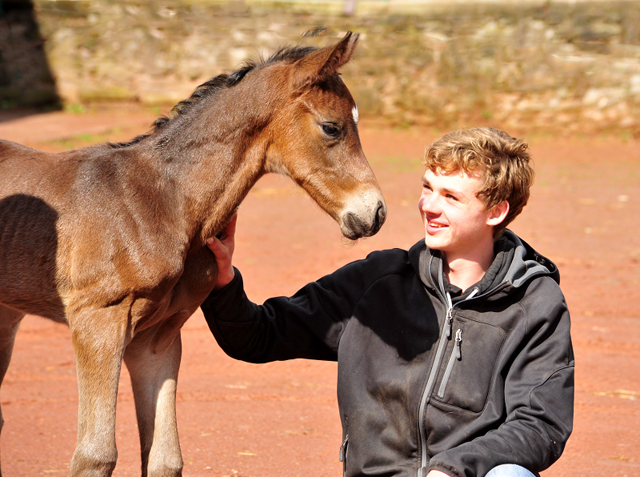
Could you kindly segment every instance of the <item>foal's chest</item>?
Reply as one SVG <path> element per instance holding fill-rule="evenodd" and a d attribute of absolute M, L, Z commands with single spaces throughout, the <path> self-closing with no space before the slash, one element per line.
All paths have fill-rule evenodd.
<path fill-rule="evenodd" d="M 203 249 L 195 253 L 188 255 L 184 265 L 183 273 L 173 289 L 171 304 L 171 309 L 190 309 L 192 312 L 196 310 L 212 291 L 216 282 L 218 272 L 214 254 L 205 247 Z"/>

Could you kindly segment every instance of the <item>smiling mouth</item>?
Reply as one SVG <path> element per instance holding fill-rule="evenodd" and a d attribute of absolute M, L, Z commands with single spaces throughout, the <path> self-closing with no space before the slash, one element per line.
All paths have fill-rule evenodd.
<path fill-rule="evenodd" d="M 428 222 L 428 224 L 430 227 L 437 228 L 446 228 L 447 226 L 448 225 L 439 224 L 431 222 Z"/>

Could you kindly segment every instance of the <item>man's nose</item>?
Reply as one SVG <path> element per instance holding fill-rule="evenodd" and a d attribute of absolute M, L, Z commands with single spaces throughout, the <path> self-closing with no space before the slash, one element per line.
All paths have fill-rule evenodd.
<path fill-rule="evenodd" d="M 439 202 L 435 194 L 431 194 L 422 196 L 419 202 L 419 207 L 421 211 L 426 213 L 429 212 L 433 213 L 439 211 Z"/>

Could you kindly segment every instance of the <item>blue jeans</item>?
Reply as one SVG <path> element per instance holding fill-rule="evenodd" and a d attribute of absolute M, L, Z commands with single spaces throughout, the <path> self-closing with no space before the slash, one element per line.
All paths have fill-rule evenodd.
<path fill-rule="evenodd" d="M 487 473 L 485 477 L 535 477 L 535 475 L 525 468 L 514 464 L 504 464 L 493 468 Z"/>

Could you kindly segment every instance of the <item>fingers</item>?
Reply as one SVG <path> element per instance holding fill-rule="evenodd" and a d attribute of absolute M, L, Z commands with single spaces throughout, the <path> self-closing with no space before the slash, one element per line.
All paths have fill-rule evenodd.
<path fill-rule="evenodd" d="M 213 237 L 214 238 L 209 238 L 206 243 L 207 247 L 216 255 L 216 257 L 220 254 L 224 253 L 224 246 L 219 238 Z"/>
<path fill-rule="evenodd" d="M 222 241 L 223 243 L 229 240 L 229 239 L 233 240 L 235 234 L 238 215 L 236 211 L 232 217 L 229 222 L 225 227 L 216 237 Z"/>
<path fill-rule="evenodd" d="M 218 273 L 217 282 L 214 289 L 219 289 L 231 282 L 235 275 L 235 272 L 232 265 L 232 260 L 235 243 L 235 235 L 237 220 L 237 213 L 235 213 L 222 232 L 216 237 L 209 238 L 206 243 L 207 247 L 214 253 L 218 268 Z"/>
<path fill-rule="evenodd" d="M 219 266 L 225 264 L 227 262 L 231 262 L 233 254 L 234 249 L 233 244 L 233 238 L 227 238 L 226 242 L 217 238 L 211 238 L 207 240 L 207 246 L 214 254 Z"/>

